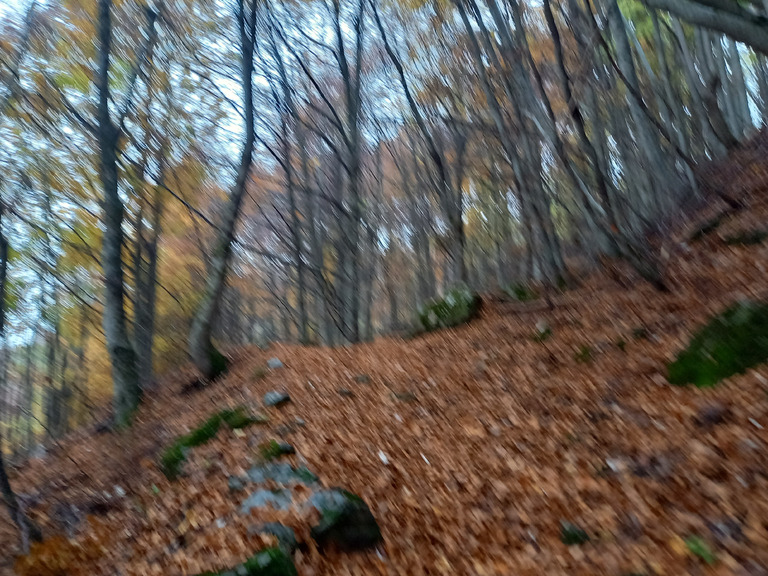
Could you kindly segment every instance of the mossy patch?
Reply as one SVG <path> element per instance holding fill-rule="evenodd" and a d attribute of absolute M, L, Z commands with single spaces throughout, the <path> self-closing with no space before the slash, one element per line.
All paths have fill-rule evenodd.
<path fill-rule="evenodd" d="M 273 439 L 260 445 L 259 450 L 260 455 L 263 460 L 268 461 L 274 460 L 284 455 L 295 454 L 295 448 L 286 442 L 280 442 Z"/>
<path fill-rule="evenodd" d="M 684 541 L 690 553 L 709 565 L 714 565 L 717 560 L 716 556 L 707 543 L 701 538 L 697 536 L 691 536 Z"/>
<path fill-rule="evenodd" d="M 733 375 L 743 373 L 747 370 L 768 360 L 768 304 L 747 301 L 733 305 L 721 314 L 715 317 L 695 334 L 688 347 L 677 355 L 677 359 L 668 366 L 668 380 L 675 385 L 693 384 L 699 387 L 713 386 L 720 381 Z"/>
<path fill-rule="evenodd" d="M 418 313 L 419 324 L 428 332 L 443 328 L 453 327 L 467 322 L 476 317 L 480 310 L 482 302 L 480 297 L 465 286 L 457 286 L 448 291 L 444 298 L 434 299 L 421 306 Z"/>
<path fill-rule="evenodd" d="M 561 541 L 568 546 L 580 545 L 588 542 L 590 538 L 586 531 L 578 526 L 568 522 L 563 521 L 561 524 Z"/>
<path fill-rule="evenodd" d="M 574 355 L 575 361 L 582 363 L 590 363 L 593 358 L 593 350 L 591 346 L 587 345 L 582 345 L 579 349 Z"/>
<path fill-rule="evenodd" d="M 199 574 L 198 576 L 298 576 L 294 563 L 286 551 L 279 547 L 275 547 L 266 549 L 256 554 L 241 564 L 232 568 L 217 572 L 210 571 Z"/>
<path fill-rule="evenodd" d="M 519 283 L 508 286 L 503 290 L 507 295 L 516 300 L 522 302 L 526 302 L 534 300 L 538 298 L 538 294 L 534 289 L 523 283 Z"/>
<path fill-rule="evenodd" d="M 727 236 L 723 239 L 724 243 L 728 245 L 734 245 L 749 246 L 762 244 L 768 237 L 768 230 L 750 230 Z"/>
<path fill-rule="evenodd" d="M 233 410 L 227 409 L 215 414 L 189 433 L 178 438 L 163 453 L 161 457 L 161 469 L 166 477 L 170 480 L 176 479 L 179 475 L 189 449 L 207 443 L 217 435 L 222 425 L 226 425 L 231 429 L 240 429 L 255 423 L 263 423 L 263 418 L 250 416 L 242 406 Z"/>
<path fill-rule="evenodd" d="M 226 372 L 228 368 L 228 360 L 224 355 L 215 348 L 212 347 L 210 354 L 211 369 L 210 380 L 214 380 Z"/>

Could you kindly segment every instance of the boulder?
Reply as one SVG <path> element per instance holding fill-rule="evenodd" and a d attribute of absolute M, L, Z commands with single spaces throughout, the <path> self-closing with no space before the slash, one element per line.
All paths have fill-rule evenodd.
<path fill-rule="evenodd" d="M 317 483 L 318 477 L 309 470 L 305 466 L 297 467 L 292 466 L 289 462 L 279 461 L 270 461 L 258 465 L 250 469 L 247 473 L 249 480 L 255 483 L 263 483 L 271 481 L 281 485 L 291 485 L 300 484 L 311 485 Z"/>
<path fill-rule="evenodd" d="M 320 513 L 320 519 L 317 525 L 311 527 L 311 535 L 321 550 L 330 547 L 345 551 L 362 550 L 375 546 L 382 541 L 381 531 L 369 507 L 359 496 L 340 488 L 333 488 L 316 492 L 309 498 L 309 504 Z"/>
<path fill-rule="evenodd" d="M 276 509 L 283 510 L 290 508 L 292 501 L 292 496 L 290 490 L 279 489 L 273 490 L 263 489 L 259 489 L 248 496 L 241 504 L 240 512 L 245 515 L 249 514 L 254 509 L 265 508 L 270 506 Z"/>
<path fill-rule="evenodd" d="M 265 549 L 257 553 L 243 563 L 232 568 L 217 572 L 210 571 L 199 574 L 198 576 L 297 576 L 297 571 L 289 554 L 284 550 L 279 547 Z"/>
<path fill-rule="evenodd" d="M 418 317 L 421 327 L 428 332 L 443 328 L 456 326 L 472 320 L 480 312 L 482 301 L 478 294 L 469 290 L 466 286 L 456 286 L 447 292 L 443 299 L 434 299 L 421 306 L 418 313 Z"/>

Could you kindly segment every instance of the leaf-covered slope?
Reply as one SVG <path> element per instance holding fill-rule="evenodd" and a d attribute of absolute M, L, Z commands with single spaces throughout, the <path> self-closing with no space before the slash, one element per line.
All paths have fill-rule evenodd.
<path fill-rule="evenodd" d="M 667 365 L 709 318 L 741 299 L 765 300 L 768 245 L 728 246 L 723 237 L 768 220 L 768 175 L 758 167 L 751 182 L 722 173 L 745 190 L 750 207 L 726 218 L 719 229 L 690 244 L 668 243 L 671 293 L 663 295 L 639 284 L 626 288 L 603 276 L 587 279 L 579 289 L 552 297 L 552 309 L 537 303 L 490 303 L 476 322 L 406 341 L 393 339 L 337 350 L 284 346 L 239 351 L 226 378 L 188 397 L 178 393 L 190 374 L 179 373 L 139 412 L 136 428 L 124 434 L 76 434 L 45 460 L 33 462 L 12 476 L 49 534 L 62 520 L 61 503 L 73 503 L 94 517 L 75 542 L 99 538 L 103 553 L 83 559 L 68 575 L 187 575 L 236 565 L 275 540 L 248 530 L 256 523 L 277 521 L 296 528 L 298 539 L 307 544 L 295 556 L 299 574 L 497 574 L 502 575 L 749 574 L 768 564 L 768 483 L 768 367 L 762 364 L 711 389 L 677 388 L 666 382 Z M 285 438 L 296 448 L 295 463 L 304 463 L 330 486 L 345 486 L 368 502 L 382 529 L 385 543 L 376 553 L 320 555 L 304 527 L 279 511 L 251 519 L 238 515 L 240 500 L 229 490 L 228 476 L 243 474 L 265 440 Z M 180 481 L 168 482 L 157 465 L 159 451 L 217 410 L 244 404 L 258 413 L 266 391 L 285 388 L 292 401 L 268 412 L 270 423 L 237 433 L 224 427 L 214 439 L 190 452 Z M 562 526 L 575 526 L 590 538 L 570 546 L 563 542 Z M 0 541 L 16 544 L 11 526 L 0 522 Z M 256 370 L 276 355 L 286 366 L 270 371 Z M 541 320 L 552 330 L 546 341 L 534 338 Z M 691 546 L 712 552 L 716 562 L 711 568 Z M 4 573 L 9 573 L 11 547 L 3 547 Z M 588 362 L 576 359 L 585 346 L 591 350 Z"/>

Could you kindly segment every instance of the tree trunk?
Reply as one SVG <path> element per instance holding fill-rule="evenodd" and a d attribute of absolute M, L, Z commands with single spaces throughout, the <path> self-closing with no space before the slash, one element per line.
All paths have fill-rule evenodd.
<path fill-rule="evenodd" d="M 720 5 L 728 5 L 728 9 L 715 8 L 710 0 L 642 0 L 647 7 L 664 10 L 692 24 L 715 30 L 749 46 L 768 56 L 768 21 L 764 15 L 753 14 L 742 8 L 736 2 L 716 3 Z"/>
<path fill-rule="evenodd" d="M 109 107 L 110 98 L 109 75 L 112 36 L 111 13 L 112 0 L 99 0 L 99 12 L 98 25 L 99 45 L 98 58 L 99 66 L 97 80 L 99 97 L 97 138 L 99 147 L 99 173 L 103 191 L 104 228 L 102 246 L 102 265 L 105 282 L 105 296 L 103 323 L 112 369 L 114 392 L 113 405 L 116 423 L 120 426 L 128 424 L 141 399 L 141 390 L 138 373 L 136 354 L 129 337 L 125 310 L 124 275 L 122 255 L 124 207 L 119 195 L 117 156 L 119 129 L 111 119 Z"/>
<path fill-rule="evenodd" d="M 242 150 L 235 184 L 229 196 L 215 243 L 203 296 L 191 328 L 189 339 L 189 354 L 198 369 L 207 380 L 214 379 L 226 370 L 226 359 L 215 347 L 212 341 L 212 326 L 219 312 L 222 294 L 225 286 L 240 209 L 245 196 L 250 176 L 255 138 L 255 117 L 253 95 L 254 50 L 256 17 L 256 1 L 252 0 L 250 10 L 246 12 L 245 0 L 239 0 L 236 16 L 240 39 L 242 72 L 241 79 L 244 96 L 245 137 Z"/>

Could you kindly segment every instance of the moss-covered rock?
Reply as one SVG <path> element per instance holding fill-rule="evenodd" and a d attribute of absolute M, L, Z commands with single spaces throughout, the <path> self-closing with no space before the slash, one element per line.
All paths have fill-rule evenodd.
<path fill-rule="evenodd" d="M 320 549 L 331 547 L 347 551 L 367 549 L 376 545 L 382 540 L 382 535 L 378 524 L 369 507 L 359 496 L 338 487 L 326 490 L 318 491 L 311 496 L 309 502 L 320 514 L 319 523 L 311 528 L 311 535 Z"/>
<path fill-rule="evenodd" d="M 290 443 L 279 441 L 273 439 L 264 443 L 259 446 L 259 452 L 262 459 L 266 461 L 274 460 L 284 455 L 295 454 L 295 449 Z"/>
<path fill-rule="evenodd" d="M 266 549 L 256 554 L 238 566 L 218 572 L 204 572 L 197 576 L 297 576 L 297 571 L 291 558 L 285 550 L 279 547 L 275 547 Z"/>
<path fill-rule="evenodd" d="M 233 410 L 227 409 L 215 414 L 189 433 L 176 439 L 173 444 L 166 449 L 161 456 L 161 470 L 170 481 L 176 479 L 179 475 L 189 449 L 206 443 L 215 437 L 223 424 L 232 429 L 240 429 L 255 423 L 260 423 L 264 421 L 261 417 L 250 416 L 242 406 Z"/>
<path fill-rule="evenodd" d="M 693 384 L 700 387 L 712 386 L 723 379 L 745 371 L 768 360 L 768 304 L 747 301 L 738 303 L 714 318 L 695 335 L 686 349 L 681 352 L 668 368 L 668 378 L 671 383 L 677 385 Z"/>
<path fill-rule="evenodd" d="M 518 283 L 504 288 L 504 292 L 509 296 L 518 301 L 522 302 L 526 302 L 534 300 L 538 298 L 538 294 L 534 289 L 523 283 Z"/>
<path fill-rule="evenodd" d="M 418 317 L 421 327 L 428 332 L 443 328 L 456 326 L 472 320 L 480 312 L 482 301 L 478 294 L 474 293 L 464 286 L 457 286 L 448 291 L 444 298 L 431 300 L 422 306 L 419 310 Z"/>
<path fill-rule="evenodd" d="M 586 531 L 571 522 L 563 521 L 561 523 L 561 541 L 568 546 L 580 545 L 588 542 L 590 538 Z"/>

